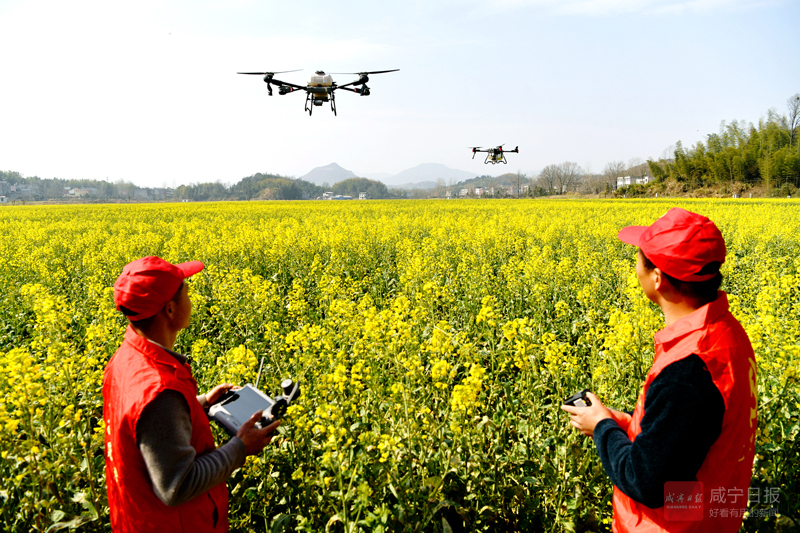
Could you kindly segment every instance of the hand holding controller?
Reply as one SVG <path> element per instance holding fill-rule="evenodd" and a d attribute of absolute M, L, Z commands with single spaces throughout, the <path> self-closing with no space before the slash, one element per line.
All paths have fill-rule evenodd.
<path fill-rule="evenodd" d="M 570 425 L 577 429 L 584 435 L 592 437 L 597 424 L 602 420 L 609 418 L 614 419 L 613 415 L 609 409 L 603 405 L 602 401 L 594 394 L 586 389 L 584 389 L 565 400 L 560 408 L 570 414 Z"/>
<path fill-rule="evenodd" d="M 567 405 L 579 407 L 587 407 L 592 405 L 591 401 L 586 394 L 590 391 L 587 389 L 583 389 L 583 390 L 574 394 L 565 400 L 564 399 L 563 405 Z"/>
<path fill-rule="evenodd" d="M 222 426 L 229 435 L 239 435 L 240 430 L 248 423 L 253 416 L 253 410 L 258 409 L 258 415 L 253 422 L 253 428 L 257 430 L 273 427 L 273 423 L 284 416 L 289 405 L 300 396 L 299 384 L 288 378 L 281 383 L 283 395 L 271 398 L 251 384 L 221 394 L 217 402 L 208 409 L 209 416 Z"/>
<path fill-rule="evenodd" d="M 258 423 L 262 418 L 262 412 L 257 410 L 239 429 L 236 434 L 242 441 L 245 446 L 246 455 L 254 455 L 259 453 L 263 450 L 265 446 L 271 442 L 274 430 L 280 425 L 280 420 L 277 420 L 273 423 L 262 428 Z"/>

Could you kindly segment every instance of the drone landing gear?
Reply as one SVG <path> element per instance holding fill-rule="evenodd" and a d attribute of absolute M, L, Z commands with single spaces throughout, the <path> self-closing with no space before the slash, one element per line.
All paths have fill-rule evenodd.
<path fill-rule="evenodd" d="M 309 114 L 310 117 L 313 112 L 313 106 L 321 106 L 324 100 L 320 99 L 315 99 L 311 93 L 308 93 L 306 99 L 305 105 L 305 109 Z M 335 97 L 332 92 L 329 99 L 331 104 L 331 108 L 335 116 L 337 115 L 336 107 L 335 102 Z"/>

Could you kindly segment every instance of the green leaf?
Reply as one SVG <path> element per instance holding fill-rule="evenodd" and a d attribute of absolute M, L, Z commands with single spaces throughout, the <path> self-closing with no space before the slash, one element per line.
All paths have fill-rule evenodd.
<path fill-rule="evenodd" d="M 270 532 L 271 533 L 278 533 L 284 531 L 291 522 L 291 516 L 286 514 L 282 513 L 274 517 Z"/>
<path fill-rule="evenodd" d="M 93 520 L 91 516 L 84 514 L 70 520 L 56 523 L 52 524 L 44 533 L 49 533 L 53 531 L 58 531 L 66 529 L 73 529 Z"/>
<path fill-rule="evenodd" d="M 342 521 L 338 514 L 334 514 L 329 520 L 326 525 L 326 531 L 334 524 L 337 522 L 342 522 Z"/>
<path fill-rule="evenodd" d="M 453 531 L 447 520 L 443 517 L 442 518 L 442 525 L 443 533 L 453 533 Z"/>

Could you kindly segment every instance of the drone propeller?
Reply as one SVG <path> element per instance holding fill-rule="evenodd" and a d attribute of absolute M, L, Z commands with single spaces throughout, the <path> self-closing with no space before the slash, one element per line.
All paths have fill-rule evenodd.
<path fill-rule="evenodd" d="M 361 76 L 375 74 L 385 73 L 398 71 L 401 69 L 392 69 L 394 70 L 372 71 L 367 72 L 347 73 L 331 73 L 329 74 L 344 75 L 357 75 Z"/>
<path fill-rule="evenodd" d="M 237 74 L 254 75 L 272 75 L 285 73 L 296 72 L 303 70 L 301 69 L 297 69 L 295 70 L 286 71 L 272 72 L 237 72 Z"/>

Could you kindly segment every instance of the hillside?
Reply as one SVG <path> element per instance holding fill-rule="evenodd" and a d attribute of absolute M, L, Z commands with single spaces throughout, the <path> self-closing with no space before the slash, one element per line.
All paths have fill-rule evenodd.
<path fill-rule="evenodd" d="M 328 165 L 315 168 L 298 179 L 318 185 L 328 184 L 330 186 L 341 181 L 352 178 L 357 177 L 356 174 L 349 170 L 343 168 L 334 162 Z"/>
<path fill-rule="evenodd" d="M 437 179 L 443 179 L 445 183 L 456 182 L 469 179 L 474 177 L 475 173 L 450 168 L 442 164 L 434 163 L 429 163 L 416 166 L 401 172 L 384 181 L 388 185 L 395 187 L 413 185 L 422 182 L 436 182 Z"/>

